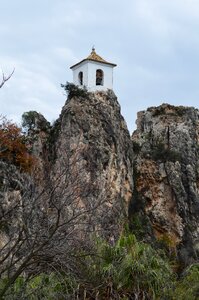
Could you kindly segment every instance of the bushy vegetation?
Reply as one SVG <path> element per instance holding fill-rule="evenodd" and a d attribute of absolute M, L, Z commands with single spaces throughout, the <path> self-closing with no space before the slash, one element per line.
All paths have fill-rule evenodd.
<path fill-rule="evenodd" d="M 29 172 L 34 164 L 35 161 L 28 148 L 25 137 L 22 132 L 21 128 L 19 127 L 15 124 L 5 118 L 1 118 L 0 123 L 0 160 L 1 160 L 14 165 L 20 168 L 22 171 Z"/>
<path fill-rule="evenodd" d="M 123 233 L 115 243 L 111 243 L 94 237 L 93 240 L 78 251 L 74 248 L 70 253 L 62 257 L 67 261 L 58 261 L 59 255 L 59 251 L 54 254 L 56 264 L 52 264 L 46 255 L 46 248 L 48 243 L 44 242 L 43 252 L 44 260 L 40 259 L 41 254 L 37 249 L 41 250 L 42 240 L 35 239 L 33 245 L 37 245 L 36 250 L 33 248 L 27 250 L 31 252 L 27 255 L 27 268 L 23 269 L 24 263 L 25 252 L 28 248 L 23 248 L 27 233 L 30 228 L 30 224 L 21 222 L 19 234 L 19 242 L 15 255 L 15 259 L 16 265 L 12 265 L 13 258 L 10 259 L 12 267 L 7 273 L 0 270 L 1 277 L 0 282 L 0 299 L 10 300 L 21 299 L 21 300 L 54 299 L 62 300 L 67 299 L 86 299 L 84 300 L 98 299 L 125 300 L 130 299 L 151 300 L 155 299 L 168 300 L 190 300 L 199 299 L 199 265 L 194 265 L 187 269 L 178 280 L 171 263 L 165 253 L 161 250 L 154 249 L 151 245 L 137 240 L 136 236 L 128 231 Z M 33 160 L 29 152 L 25 137 L 19 127 L 3 118 L 0 124 L 0 160 L 13 164 L 25 171 L 30 170 Z M 165 148 L 163 144 L 160 143 L 153 149 L 152 156 L 155 160 L 172 161 L 180 160 L 178 153 Z M 138 238 L 142 238 L 144 227 L 144 222 L 148 221 L 137 216 L 134 220 L 134 232 Z M 25 115 L 25 124 L 30 129 L 34 129 L 35 112 Z M 167 245 L 169 249 L 172 249 L 172 240 L 167 236 L 163 236 L 161 242 Z M 60 128 L 60 124 L 56 124 L 54 127 L 54 139 L 57 132 Z M 28 214 L 31 220 L 36 218 L 35 214 L 31 214 L 32 208 Z M 16 225 L 14 222 L 15 232 L 13 231 L 13 242 L 16 237 Z M 36 238 L 40 238 L 39 234 L 41 230 L 37 230 Z M 134 144 L 134 149 L 140 150 L 138 145 Z M 19 267 L 19 258 L 21 254 L 21 267 Z M 31 242 L 33 237 L 33 231 L 30 232 Z M 34 208 L 39 203 L 35 202 L 32 207 Z M 32 263 L 35 268 L 28 268 Z M 12 276 L 11 272 L 15 272 L 16 276 Z M 49 246 L 51 255 L 53 249 Z M 24 210 L 25 202 L 21 206 Z M 66 248 L 59 248 L 63 252 Z M 135 180 L 137 175 L 134 171 Z M 22 194 L 27 194 L 28 190 Z M 42 228 L 46 229 L 42 223 Z M 17 266 L 19 271 L 16 272 Z M 16 213 L 16 205 L 14 209 Z M 6 225 L 2 222 L 2 226 Z M 40 211 L 44 214 L 43 210 Z"/>
<path fill-rule="evenodd" d="M 174 162 L 179 161 L 181 161 L 181 157 L 180 153 L 176 151 L 165 147 L 165 144 L 160 142 L 155 146 L 154 147 L 151 153 L 152 158 L 157 161 L 158 160 L 165 162 L 168 161 Z"/>
<path fill-rule="evenodd" d="M 190 266 L 184 273 L 180 280 L 176 283 L 176 286 L 174 292 L 173 299 L 182 300 L 195 300 L 199 299 L 199 264 L 195 264 L 195 265 Z"/>
<path fill-rule="evenodd" d="M 76 85 L 72 83 L 66 82 L 66 84 L 61 84 L 61 86 L 66 92 L 68 96 L 68 99 L 70 99 L 76 96 L 76 97 L 80 97 L 84 98 L 88 97 L 88 91 L 86 87 L 85 86 L 81 87 L 81 88 Z"/>
<path fill-rule="evenodd" d="M 107 242 L 98 241 L 96 255 L 90 255 L 85 258 L 84 266 L 88 266 L 84 274 L 84 278 L 88 278 L 85 287 L 92 300 L 98 295 L 100 300 L 101 299 L 162 299 L 164 295 L 169 297 L 170 290 L 173 286 L 174 276 L 165 255 L 162 256 L 151 247 L 150 245 L 137 241 L 135 235 L 127 234 L 120 237 L 115 246 L 110 246 Z"/>
<path fill-rule="evenodd" d="M 27 299 L 28 300 L 36 300 L 41 299 L 52 300 L 57 299 L 61 300 L 68 299 L 74 299 L 75 292 L 78 288 L 77 281 L 71 276 L 73 275 L 68 276 L 62 273 L 58 274 L 57 272 L 52 272 L 49 274 L 42 273 L 33 277 L 27 281 L 27 278 L 23 277 L 18 277 L 14 284 L 7 292 L 3 299 L 8 300 L 19 300 L 19 299 L 23 300 Z M 7 280 L 2 280 L 0 283 L 0 289 L 2 289 Z"/>
<path fill-rule="evenodd" d="M 50 123 L 46 121 L 46 119 L 39 113 L 35 111 L 31 111 L 23 113 L 22 118 L 22 127 L 26 130 L 28 131 L 33 130 L 37 130 L 37 129 L 46 131 L 50 127 Z"/>
<path fill-rule="evenodd" d="M 28 278 L 28 276 L 18 277 L 13 285 L 7 292 L 3 299 L 7 300 L 22 299 L 28 299 L 32 300 L 43 299 L 106 299 L 146 299 L 150 300 L 161 299 L 181 300 L 186 299 L 190 300 L 198 299 L 199 287 L 199 269 L 198 265 L 192 266 L 184 275 L 179 281 L 164 253 L 154 249 L 149 245 L 145 243 L 137 241 L 136 237 L 132 234 L 123 234 L 118 240 L 115 245 L 111 245 L 104 241 L 97 239 L 92 248 L 87 251 L 74 252 L 73 268 L 69 267 L 70 271 L 66 270 L 56 270 L 46 273 L 41 273 Z M 6 279 L 0 281 L 0 290 L 6 283 Z"/>
<path fill-rule="evenodd" d="M 175 106 L 167 104 L 166 103 L 166 107 L 165 105 L 160 105 L 162 106 L 156 107 L 156 108 L 153 112 L 153 117 L 158 116 L 164 115 L 167 116 L 174 116 L 178 117 L 176 116 L 182 117 L 185 113 L 186 115 L 187 109 L 188 108 L 181 106 Z"/>

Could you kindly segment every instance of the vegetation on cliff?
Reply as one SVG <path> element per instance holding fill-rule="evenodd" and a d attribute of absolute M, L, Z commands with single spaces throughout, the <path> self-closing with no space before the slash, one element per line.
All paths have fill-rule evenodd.
<path fill-rule="evenodd" d="M 76 212 L 74 209 L 70 219 L 62 219 L 61 214 L 64 210 L 66 215 L 72 199 L 78 206 L 79 190 L 83 186 L 75 179 L 63 190 L 59 183 L 65 173 L 59 173 L 56 183 L 56 188 L 49 185 L 42 191 L 37 191 L 33 178 L 23 175 L 24 170 L 17 165 L 20 172 L 12 168 L 12 177 L 9 173 L 9 166 L 12 162 L 8 161 L 4 186 L 4 190 L 16 191 L 16 184 L 12 188 L 14 179 L 19 185 L 18 189 L 22 196 L 18 202 L 16 194 L 10 194 L 10 203 L 7 207 L 2 201 L 1 214 L 1 234 L 7 233 L 10 238 L 0 250 L 1 267 L 0 294 L 1 299 L 9 300 L 20 299 L 28 299 L 32 300 L 43 299 L 87 299 L 155 299 L 165 299 L 169 300 L 182 299 L 197 299 L 198 293 L 199 268 L 197 264 L 190 267 L 180 275 L 176 272 L 177 261 L 162 250 L 156 249 L 144 241 L 138 241 L 136 235 L 141 240 L 140 230 L 144 231 L 141 224 L 133 227 L 134 234 L 125 229 L 117 240 L 108 242 L 95 236 L 87 237 L 86 242 L 74 237 L 74 229 L 85 221 L 85 216 L 89 214 L 89 209 Z M 66 167 L 70 170 L 64 183 L 68 182 L 75 170 L 76 165 L 80 163 L 76 156 Z M 51 207 L 45 212 L 43 200 L 51 198 Z M 92 215 L 97 206 L 90 208 L 90 214 Z M 137 222 L 134 218 L 134 224 L 140 222 L 137 215 Z M 16 142 L 15 138 L 10 140 L 11 144 Z M 189 298 L 184 297 L 189 291 Z M 6 195 L 2 193 L 1 200 Z M 76 246 L 70 239 L 76 241 Z M 89 190 L 85 190 L 88 197 Z M 102 201 L 96 205 L 102 205 Z M 65 156 L 65 167 L 67 160 Z M 11 216 L 13 222 L 9 221 Z M 65 236 L 64 232 L 70 234 Z"/>
<path fill-rule="evenodd" d="M 154 300 L 199 299 L 199 270 L 197 262 L 197 203 L 198 199 L 197 188 L 198 184 L 197 169 L 198 154 L 195 143 L 198 137 L 196 111 L 183 109 L 177 110 L 171 106 L 160 108 L 157 113 L 152 109 L 143 114 L 132 143 L 116 97 L 112 91 L 93 93 L 89 93 L 68 83 L 64 87 L 69 96 L 60 116 L 54 125 L 50 126 L 43 116 L 34 111 L 23 114 L 24 135 L 15 124 L 2 119 L 0 131 L 0 299 L 10 300 L 65 299 L 108 299 L 116 300 L 123 299 Z M 32 153 L 38 158 L 34 163 L 35 171 L 31 173 L 30 164 L 27 159 Z M 183 115 L 188 111 L 188 116 Z M 167 109 L 169 113 L 165 116 Z"/>
<path fill-rule="evenodd" d="M 35 159 L 31 153 L 29 146 L 25 137 L 22 132 L 21 128 L 19 127 L 15 124 L 3 117 L 1 118 L 0 119 L 0 160 L 14 165 L 20 168 L 21 170 L 26 172 L 30 172 L 32 167 L 33 167 Z"/>
<path fill-rule="evenodd" d="M 22 124 L 23 130 L 24 128 L 27 132 L 34 131 L 38 130 L 37 131 L 43 130 L 41 131 L 47 131 L 50 127 L 50 123 L 46 121 L 46 119 L 39 113 L 35 111 L 31 111 L 23 113 L 22 118 Z"/>
<path fill-rule="evenodd" d="M 80 88 L 74 84 L 69 82 L 66 82 L 66 84 L 61 84 L 61 87 L 64 88 L 65 91 L 67 95 L 69 100 L 74 97 L 81 97 L 83 98 L 88 97 L 88 91 L 86 87 L 84 86 Z"/>
<path fill-rule="evenodd" d="M 199 211 L 199 153 L 198 149 L 199 137 L 199 111 L 192 107 L 178 107 L 167 104 L 163 104 L 158 107 L 152 107 L 144 111 L 138 113 L 137 128 L 132 137 L 134 149 L 134 191 L 131 211 L 133 221 L 137 215 L 140 220 L 143 216 L 147 221 L 142 228 L 143 237 L 151 242 L 166 245 L 167 251 L 177 256 L 183 266 L 187 266 L 198 260 L 199 256 L 198 240 L 199 238 L 198 231 L 199 221 L 198 217 Z"/>
<path fill-rule="evenodd" d="M 174 271 L 171 263 L 162 251 L 153 249 L 149 244 L 137 241 L 136 237 L 130 233 L 123 233 L 114 246 L 105 241 L 98 239 L 94 239 L 89 249 L 80 251 L 74 250 L 73 254 L 68 262 L 68 268 L 54 269 L 49 268 L 47 272 L 42 271 L 38 273 L 21 276 L 17 278 L 13 285 L 9 286 L 3 298 L 4 300 L 27 299 L 33 300 L 42 299 L 46 299 L 50 300 L 57 299 L 86 299 L 90 300 L 95 299 L 110 299 L 114 300 L 121 299 L 138 299 L 142 300 L 146 299 L 151 300 L 161 299 L 172 300 L 183 300 L 187 299 L 191 300 L 198 299 L 199 293 L 199 288 L 198 284 L 199 278 L 199 267 L 197 264 L 193 265 L 184 272 L 178 280 L 177 275 Z M 7 279 L 5 278 L 0 281 L 0 292 L 7 283 Z"/>

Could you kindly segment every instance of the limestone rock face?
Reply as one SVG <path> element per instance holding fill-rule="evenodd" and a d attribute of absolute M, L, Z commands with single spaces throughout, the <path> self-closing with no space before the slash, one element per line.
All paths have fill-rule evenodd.
<path fill-rule="evenodd" d="M 41 179 L 45 177 L 46 166 L 48 165 L 48 142 L 50 134 L 50 127 L 51 129 L 50 123 L 46 120 L 44 116 L 39 113 L 35 111 L 31 111 L 23 114 L 25 120 L 23 125 L 27 132 L 26 141 L 35 159 L 35 165 L 36 167 L 34 171 L 34 178 L 38 181 L 36 182 L 40 183 Z"/>
<path fill-rule="evenodd" d="M 59 261 L 64 261 L 68 251 L 83 244 L 84 248 L 88 247 L 91 238 L 97 234 L 112 243 L 117 238 L 123 227 L 124 223 L 128 223 L 128 207 L 132 197 L 133 189 L 133 163 L 132 142 L 126 124 L 120 112 L 120 107 L 113 92 L 106 92 L 84 93 L 84 96 L 74 95 L 67 100 L 58 119 L 52 127 L 42 116 L 34 112 L 26 113 L 28 128 L 26 138 L 27 143 L 36 160 L 35 168 L 32 174 L 23 174 L 15 167 L 6 165 L 2 167 L 3 162 L 0 162 L 0 229 L 0 246 L 8 245 L 7 249 L 19 240 L 23 229 L 25 233 L 26 241 L 20 253 L 13 253 L 18 262 L 18 256 L 23 257 L 24 253 L 37 248 L 45 241 L 45 247 L 41 249 L 40 255 L 47 257 L 59 257 Z"/>
<path fill-rule="evenodd" d="M 50 128 L 47 122 L 41 118 L 42 122 L 35 120 L 35 124 L 47 124 L 40 129 L 38 125 L 29 134 L 33 151 L 38 158 L 36 177 L 37 181 L 46 194 L 44 203 L 45 208 L 53 219 L 54 207 L 61 207 L 63 221 L 70 219 L 75 220 L 71 227 L 81 239 L 85 233 L 94 232 L 112 241 L 117 237 L 124 224 L 130 221 L 130 227 L 142 238 L 159 246 L 164 244 L 170 252 L 176 254 L 187 265 L 198 258 L 199 250 L 199 111 L 193 108 L 183 107 L 176 107 L 166 104 L 157 107 L 153 107 L 138 113 L 137 129 L 133 134 L 131 139 L 125 122 L 120 112 L 120 108 L 116 97 L 112 91 L 104 92 L 87 93 L 76 90 L 74 94 L 68 98 L 57 121 Z"/>
<path fill-rule="evenodd" d="M 119 231 L 128 212 L 128 206 L 131 200 L 133 187 L 132 164 L 132 144 L 126 124 L 120 113 L 120 108 L 116 97 L 112 91 L 100 92 L 90 93 L 85 97 L 75 96 L 67 100 L 62 110 L 60 117 L 56 122 L 50 134 L 49 154 L 50 168 L 50 178 L 47 180 L 59 181 L 60 189 L 65 189 L 65 193 L 71 200 L 68 213 L 72 214 L 74 209 L 84 208 L 93 209 L 90 215 L 90 220 L 86 225 L 88 231 L 100 231 L 103 236 L 114 237 Z"/>
<path fill-rule="evenodd" d="M 130 209 L 132 220 L 135 220 L 135 216 L 144 220 L 145 226 L 145 236 L 155 236 L 158 241 L 166 243 L 172 251 L 176 251 L 185 264 L 189 263 L 198 257 L 199 253 L 199 150 L 199 112 L 197 109 L 185 107 L 177 107 L 164 104 L 158 107 L 152 107 L 144 111 L 138 113 L 137 128 L 132 137 L 133 145 L 136 155 L 134 162 L 134 181 L 135 187 L 134 194 Z"/>

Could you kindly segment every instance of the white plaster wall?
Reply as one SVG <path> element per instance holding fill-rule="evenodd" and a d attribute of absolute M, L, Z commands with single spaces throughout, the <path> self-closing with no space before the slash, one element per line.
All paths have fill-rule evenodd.
<path fill-rule="evenodd" d="M 87 62 L 83 62 L 83 63 L 77 66 L 72 69 L 73 71 L 73 82 L 75 85 L 79 85 L 79 80 L 78 76 L 81 71 L 83 72 L 83 85 L 88 86 L 88 64 Z"/>
<path fill-rule="evenodd" d="M 101 63 L 90 61 L 88 61 L 88 89 L 92 91 L 99 90 L 113 89 L 113 67 L 110 65 L 108 65 Z M 99 85 L 96 86 L 96 71 L 97 69 L 101 69 L 103 71 L 104 75 L 104 79 L 103 86 Z"/>
<path fill-rule="evenodd" d="M 113 66 L 105 64 L 92 61 L 87 61 L 83 62 L 79 65 L 73 68 L 73 80 L 74 84 L 79 85 L 79 81 L 78 76 L 79 72 L 83 71 L 83 85 L 85 85 L 88 89 L 90 91 L 102 90 L 113 89 Z M 104 77 L 103 86 L 99 85 L 96 86 L 96 71 L 97 69 L 101 69 L 104 73 Z"/>

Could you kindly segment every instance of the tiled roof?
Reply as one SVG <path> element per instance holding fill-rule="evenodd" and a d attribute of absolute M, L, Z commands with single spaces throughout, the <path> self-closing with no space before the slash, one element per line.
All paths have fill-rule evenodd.
<path fill-rule="evenodd" d="M 101 57 L 96 53 L 94 48 L 93 47 L 91 54 L 85 59 L 97 61 L 105 63 L 109 63 Z"/>
<path fill-rule="evenodd" d="M 85 59 L 84 59 L 78 63 L 70 67 L 72 69 L 74 67 L 87 60 L 92 61 L 100 62 L 106 64 L 110 65 L 114 67 L 117 65 L 109 62 L 108 62 L 101 57 L 96 53 L 94 48 L 92 48 L 92 51 L 89 56 Z"/>

